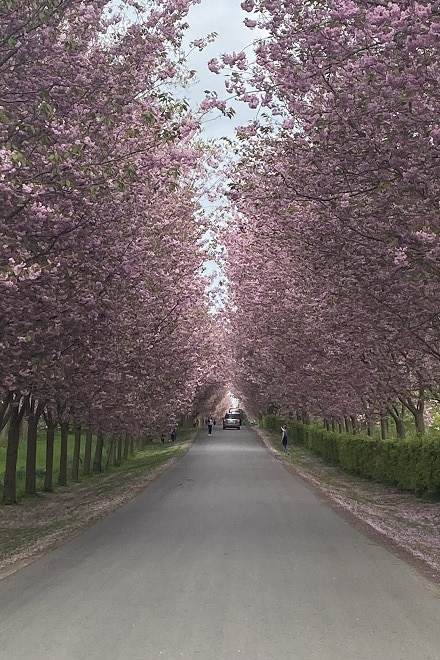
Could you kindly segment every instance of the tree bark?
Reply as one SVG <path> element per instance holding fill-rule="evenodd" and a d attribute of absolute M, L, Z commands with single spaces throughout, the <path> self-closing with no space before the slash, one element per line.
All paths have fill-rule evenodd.
<path fill-rule="evenodd" d="M 71 471 L 73 481 L 78 482 L 79 480 L 79 465 L 80 461 L 81 441 L 81 433 L 82 431 L 81 426 L 76 426 L 75 429 L 74 444 L 72 462 L 72 473 Z"/>
<path fill-rule="evenodd" d="M 11 410 L 12 393 L 10 392 L 5 398 L 2 402 L 0 406 L 0 432 L 4 429 L 8 422 L 12 411 Z"/>
<path fill-rule="evenodd" d="M 93 472 L 102 472 L 102 457 L 104 442 L 104 438 L 102 433 L 98 433 L 97 436 L 94 456 L 93 465 Z"/>
<path fill-rule="evenodd" d="M 358 421 L 356 417 L 356 416 L 353 415 L 350 417 L 351 423 L 352 434 L 354 435 L 358 433 Z"/>
<path fill-rule="evenodd" d="M 110 444 L 108 450 L 107 458 L 106 467 L 113 467 L 116 463 L 116 451 L 115 453 L 116 446 L 116 441 L 114 437 L 112 436 L 110 440 Z"/>
<path fill-rule="evenodd" d="M 68 440 L 69 426 L 68 422 L 61 422 L 60 426 L 61 434 L 60 457 L 59 471 L 58 484 L 60 486 L 67 486 L 67 471 L 68 449 Z"/>
<path fill-rule="evenodd" d="M 26 457 L 25 495 L 37 496 L 36 471 L 37 447 L 38 425 L 44 406 L 32 400 L 29 407 L 27 440 Z"/>
<path fill-rule="evenodd" d="M 11 412 L 9 422 L 8 437 L 4 477 L 3 496 L 3 504 L 17 504 L 16 474 L 17 462 L 20 436 L 20 426 L 27 403 L 27 401 L 23 401 L 20 395 L 16 394 L 11 401 Z"/>
<path fill-rule="evenodd" d="M 86 436 L 84 455 L 84 463 L 83 472 L 84 476 L 90 475 L 91 465 L 92 440 L 92 431 L 89 429 L 87 429 Z"/>
<path fill-rule="evenodd" d="M 46 432 L 46 463 L 44 484 L 43 488 L 44 492 L 53 492 L 53 469 L 54 447 L 55 432 L 56 424 L 50 416 L 46 420 L 47 429 Z"/>
<path fill-rule="evenodd" d="M 370 411 L 365 414 L 365 417 L 366 429 L 367 435 L 371 437 L 373 434 L 373 424 L 371 415 Z"/>
<path fill-rule="evenodd" d="M 425 434 L 426 430 L 424 415 L 424 403 L 423 401 L 421 408 L 422 409 L 418 409 L 414 417 L 415 421 L 415 425 L 417 433 L 421 434 Z"/>
<path fill-rule="evenodd" d="M 389 413 L 395 423 L 397 436 L 402 439 L 405 437 L 404 411 L 404 407 L 403 404 L 400 411 L 397 406 L 389 406 Z"/>
<path fill-rule="evenodd" d="M 403 397 L 399 397 L 400 400 L 405 407 L 413 414 L 414 418 L 415 426 L 417 433 L 424 434 L 426 429 L 425 428 L 424 412 L 425 404 L 425 399 L 424 390 L 423 386 L 420 386 L 418 394 L 416 403 L 413 402 L 410 395 Z"/>
<path fill-rule="evenodd" d="M 128 459 L 130 448 L 130 438 L 129 434 L 126 434 L 124 440 L 123 459 L 126 460 Z"/>
<path fill-rule="evenodd" d="M 396 433 L 398 437 L 402 439 L 405 438 L 405 427 L 403 419 L 399 418 L 396 418 L 395 422 L 396 426 Z"/>
<path fill-rule="evenodd" d="M 122 436 L 118 436 L 117 447 L 117 459 L 116 461 L 117 465 L 121 465 L 122 463 L 123 440 Z"/>
<path fill-rule="evenodd" d="M 385 413 L 381 413 L 380 421 L 381 433 L 381 439 L 385 441 L 388 437 L 389 432 L 388 421 L 388 415 Z"/>

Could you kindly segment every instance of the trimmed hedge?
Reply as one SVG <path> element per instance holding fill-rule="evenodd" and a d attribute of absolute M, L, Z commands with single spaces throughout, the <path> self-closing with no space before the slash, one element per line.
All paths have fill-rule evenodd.
<path fill-rule="evenodd" d="M 265 430 L 280 431 L 281 424 L 287 425 L 290 442 L 302 445 L 328 463 L 340 467 L 347 472 L 413 492 L 419 495 L 440 496 L 440 436 L 418 436 L 407 439 L 391 439 L 382 441 L 363 434 L 349 435 L 326 430 L 320 426 L 311 424 L 307 425 L 295 420 L 286 421 L 274 415 L 266 415 L 261 421 L 261 425 Z"/>

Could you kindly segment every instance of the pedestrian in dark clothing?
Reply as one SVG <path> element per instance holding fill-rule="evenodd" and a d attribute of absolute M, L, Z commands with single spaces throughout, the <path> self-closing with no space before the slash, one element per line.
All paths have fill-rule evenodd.
<path fill-rule="evenodd" d="M 162 431 L 161 436 L 161 442 L 164 443 L 165 441 L 165 435 Z"/>
<path fill-rule="evenodd" d="M 289 454 L 288 448 L 287 447 L 288 437 L 287 432 L 287 428 L 283 426 L 281 426 L 282 434 L 282 443 L 284 451 L 285 454 Z"/>
<path fill-rule="evenodd" d="M 213 418 L 211 417 L 209 417 L 207 422 L 208 430 L 208 435 L 211 436 L 212 434 L 213 422 Z"/>
<path fill-rule="evenodd" d="M 171 437 L 171 442 L 172 442 L 176 441 L 177 435 L 176 429 L 174 427 L 173 430 L 171 432 L 170 439 Z"/>

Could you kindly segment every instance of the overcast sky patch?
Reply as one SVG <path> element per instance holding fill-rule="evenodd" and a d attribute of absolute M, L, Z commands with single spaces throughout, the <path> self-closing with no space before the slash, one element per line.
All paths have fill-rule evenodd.
<path fill-rule="evenodd" d="M 229 99 L 224 85 L 227 71 L 223 71 L 218 75 L 208 71 L 208 63 L 210 59 L 219 57 L 224 53 L 245 51 L 249 60 L 253 59 L 253 50 L 252 43 L 260 34 L 255 30 L 251 30 L 244 25 L 243 20 L 250 15 L 241 9 L 241 0 L 202 0 L 200 4 L 192 7 L 188 15 L 188 22 L 190 26 L 185 40 L 186 53 L 189 49 L 189 43 L 195 39 L 202 38 L 215 31 L 218 35 L 216 40 L 208 45 L 202 52 L 196 49 L 191 52 L 188 59 L 188 67 L 197 71 L 197 81 L 186 91 L 186 95 L 190 102 L 196 104 L 201 102 L 205 96 L 204 90 L 216 91 L 220 99 Z M 252 110 L 244 103 L 231 99 L 227 104 L 234 107 L 236 114 L 232 119 L 220 115 L 218 111 L 213 111 L 204 125 L 205 137 L 218 138 L 224 136 L 233 137 L 235 128 L 252 120 L 256 115 L 258 111 Z"/>

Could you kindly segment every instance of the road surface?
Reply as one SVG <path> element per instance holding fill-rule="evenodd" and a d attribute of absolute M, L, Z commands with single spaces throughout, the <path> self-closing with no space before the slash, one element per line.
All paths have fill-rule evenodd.
<path fill-rule="evenodd" d="M 440 593 L 408 565 L 355 530 L 284 469 L 282 463 L 268 453 L 249 429 L 224 431 L 216 425 L 211 438 L 204 429 L 190 451 L 139 497 L 63 546 L 0 582 L 0 657 L 9 660 L 176 660 L 185 659 L 256 660 L 438 660 L 440 656 Z"/>

